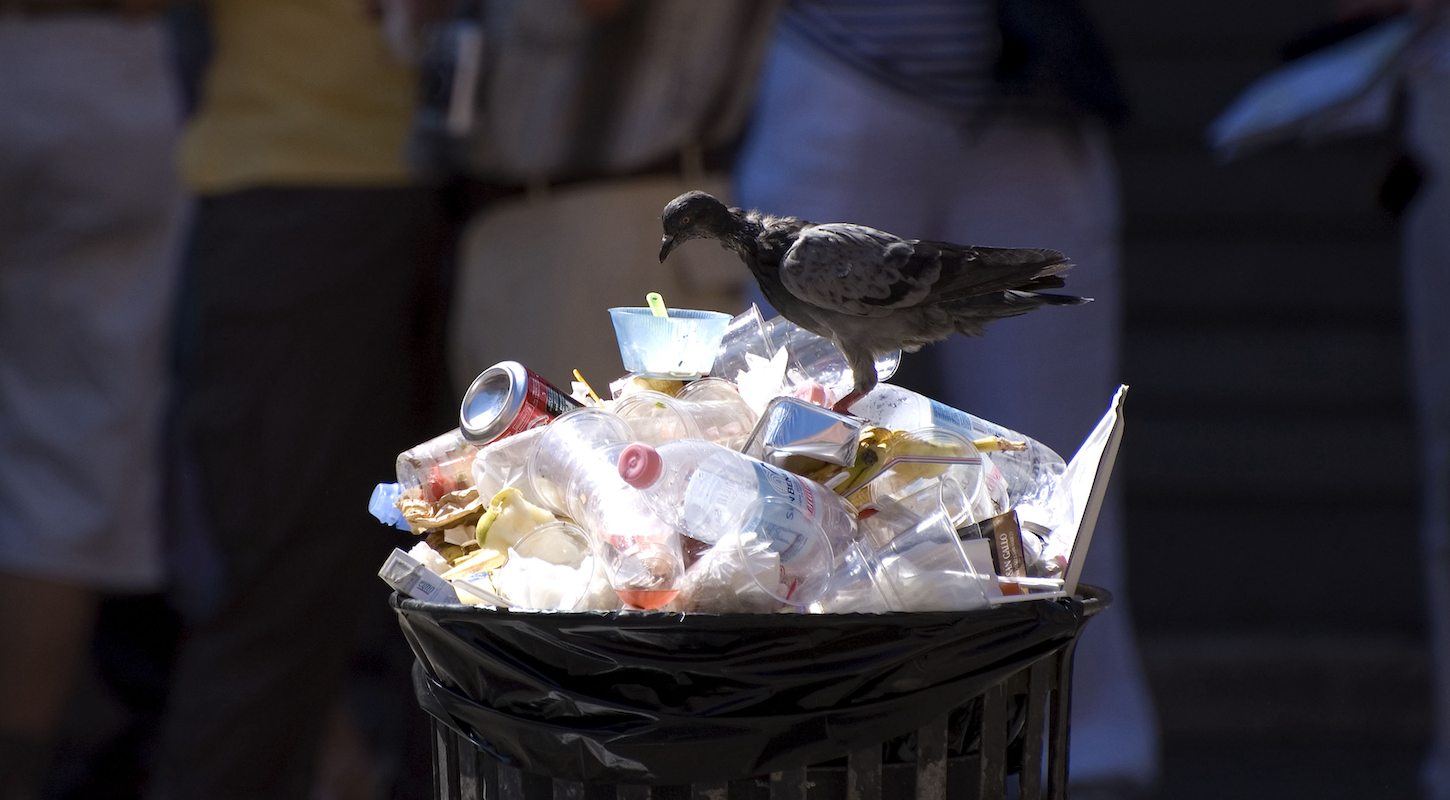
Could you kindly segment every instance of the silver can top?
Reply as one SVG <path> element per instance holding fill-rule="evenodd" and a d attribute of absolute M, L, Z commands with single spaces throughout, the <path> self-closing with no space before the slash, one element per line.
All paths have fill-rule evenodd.
<path fill-rule="evenodd" d="M 525 368 L 517 362 L 505 361 L 488 368 L 475 379 L 465 393 L 460 408 L 460 430 L 466 439 L 476 444 L 485 444 L 493 441 L 506 431 L 521 408 L 527 393 L 528 377 Z"/>

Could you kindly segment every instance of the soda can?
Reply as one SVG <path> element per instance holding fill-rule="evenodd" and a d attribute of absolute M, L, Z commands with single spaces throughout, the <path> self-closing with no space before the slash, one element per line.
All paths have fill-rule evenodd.
<path fill-rule="evenodd" d="M 503 361 L 485 370 L 472 383 L 463 398 L 460 410 L 460 430 L 466 440 L 478 445 L 483 445 L 548 423 L 565 412 L 582 405 L 537 374 L 515 361 Z"/>

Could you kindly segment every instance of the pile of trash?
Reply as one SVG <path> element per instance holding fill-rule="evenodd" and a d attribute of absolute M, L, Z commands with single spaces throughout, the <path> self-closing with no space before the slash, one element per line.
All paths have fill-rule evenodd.
<path fill-rule="evenodd" d="M 611 309 L 627 371 L 602 398 L 579 374 L 567 393 L 516 362 L 502 362 L 481 373 L 461 399 L 459 427 L 399 455 L 396 483 L 377 486 L 370 505 L 375 517 L 421 536 L 415 548 L 394 551 L 378 574 L 398 591 L 421 600 L 516 609 L 575 611 L 629 609 L 721 613 L 843 613 L 971 609 L 1071 593 L 1116 446 L 1121 395 L 1072 464 L 1032 438 L 887 382 L 900 354 L 878 360 L 879 385 L 842 415 L 830 408 L 854 383 L 844 357 L 834 344 L 779 317 L 766 321 L 755 306 L 739 316 L 662 308 Z"/>

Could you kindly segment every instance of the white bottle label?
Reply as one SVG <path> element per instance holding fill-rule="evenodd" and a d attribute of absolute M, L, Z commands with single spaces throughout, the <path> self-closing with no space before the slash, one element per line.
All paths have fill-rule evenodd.
<path fill-rule="evenodd" d="M 772 549 L 781 554 L 782 561 L 799 550 L 799 541 L 813 538 L 819 512 L 815 490 L 803 479 L 787 471 L 759 462 L 750 462 L 751 471 L 747 472 L 735 468 L 739 461 L 723 454 L 706 460 L 691 476 L 684 497 L 684 518 L 689 535 L 712 545 L 727 533 L 747 506 L 759 497 L 779 497 L 795 506 L 795 513 L 781 513 L 792 510 L 777 504 L 768 507 L 765 514 L 744 522 L 748 526 L 755 526 L 759 535 L 773 542 Z"/>

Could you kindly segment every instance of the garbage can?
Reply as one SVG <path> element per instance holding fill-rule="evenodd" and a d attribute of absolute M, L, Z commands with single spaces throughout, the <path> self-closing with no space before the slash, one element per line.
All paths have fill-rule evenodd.
<path fill-rule="evenodd" d="M 1016 774 L 1019 798 L 1064 798 L 1066 793 L 1072 653 L 1085 622 L 1112 602 L 1103 589 L 1081 585 L 1077 597 L 1023 601 L 975 611 L 829 615 L 682 614 L 659 612 L 521 612 L 477 606 L 439 605 L 393 595 L 392 604 L 415 655 L 414 684 L 419 704 L 433 718 L 435 797 L 442 800 L 887 800 L 1006 797 L 1007 775 Z"/>

